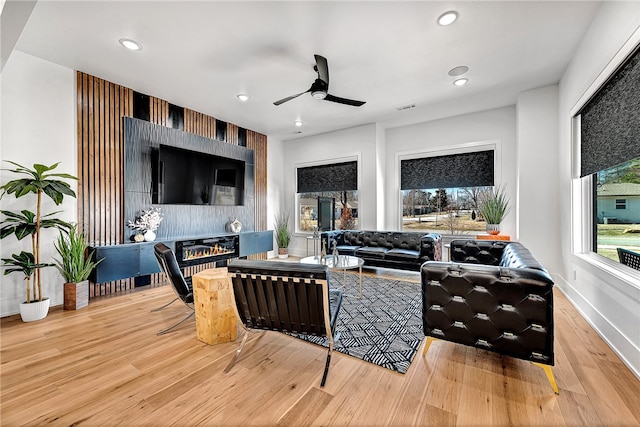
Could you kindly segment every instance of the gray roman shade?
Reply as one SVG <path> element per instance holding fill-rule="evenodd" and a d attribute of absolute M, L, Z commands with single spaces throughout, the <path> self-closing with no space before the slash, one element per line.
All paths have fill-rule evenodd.
<path fill-rule="evenodd" d="M 299 168 L 297 170 L 297 193 L 332 191 L 349 191 L 358 189 L 357 168 L 357 161 L 330 164 Z"/>
<path fill-rule="evenodd" d="M 595 173 L 640 156 L 640 49 L 636 48 L 634 52 L 586 104 L 580 112 L 581 118 L 581 177 Z"/>
<path fill-rule="evenodd" d="M 440 156 L 401 160 L 401 190 L 443 188 L 489 186 L 494 186 L 494 150 L 481 151 Z"/>

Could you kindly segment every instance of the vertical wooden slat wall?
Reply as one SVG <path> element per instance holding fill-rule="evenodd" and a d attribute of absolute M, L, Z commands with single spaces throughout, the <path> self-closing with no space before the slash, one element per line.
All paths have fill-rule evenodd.
<path fill-rule="evenodd" d="M 122 127 L 122 116 L 133 117 L 133 90 L 92 76 L 81 72 L 77 72 L 78 158 L 78 220 L 90 243 L 96 245 L 107 245 L 123 243 L 125 222 L 124 215 L 124 192 L 123 173 L 124 133 Z M 267 230 L 266 205 L 266 136 L 252 131 L 247 131 L 247 147 L 255 150 L 255 231 Z M 216 139 L 216 118 L 184 108 L 184 131 L 209 138 Z M 169 102 L 149 96 L 149 122 L 166 126 L 169 119 Z M 134 287 L 134 279 L 127 279 L 90 286 L 90 297 L 123 291 Z M 226 138 L 228 143 L 238 144 L 238 125 L 227 123 Z M 212 268 L 212 263 L 187 268 L 186 274 L 191 275 L 206 268 Z M 151 275 L 151 284 L 162 284 L 165 278 L 160 274 Z M 266 259 L 266 253 L 250 257 L 256 259 Z"/>
<path fill-rule="evenodd" d="M 92 245 L 105 245 L 121 243 L 123 239 L 123 158 L 123 131 L 120 120 L 124 116 L 131 116 L 133 108 L 133 91 L 129 89 L 83 73 L 77 72 L 78 156 L 78 216 L 79 226 L 84 232 Z M 132 288 L 134 280 L 126 279 L 90 287 L 90 297 Z"/>
<path fill-rule="evenodd" d="M 256 231 L 268 230 L 267 207 L 267 136 L 256 132 L 247 130 L 247 147 L 254 150 L 255 172 L 254 170 L 255 188 L 255 227 Z M 266 252 L 248 257 L 250 259 L 267 259 Z"/>

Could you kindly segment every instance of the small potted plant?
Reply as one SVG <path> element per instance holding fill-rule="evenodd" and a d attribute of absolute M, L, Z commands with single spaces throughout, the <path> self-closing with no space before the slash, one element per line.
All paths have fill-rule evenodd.
<path fill-rule="evenodd" d="M 66 222 L 53 217 L 57 212 L 42 215 L 41 208 L 43 195 L 49 196 L 57 206 L 61 204 L 65 195 L 75 197 L 75 193 L 71 188 L 69 184 L 60 178 L 76 180 L 74 176 L 64 173 L 52 173 L 59 163 L 48 166 L 40 164 L 33 164 L 33 170 L 14 162 L 6 161 L 16 167 L 7 171 L 22 177 L 6 182 L 0 189 L 2 198 L 7 194 L 13 194 L 17 199 L 33 193 L 36 197 L 35 204 L 35 213 L 25 209 L 19 212 L 6 210 L 1 211 L 5 218 L 0 224 L 0 236 L 1 240 L 14 234 L 19 241 L 28 236 L 31 237 L 31 251 L 22 251 L 18 254 L 12 254 L 12 258 L 2 259 L 6 274 L 16 271 L 20 271 L 25 275 L 26 285 L 26 301 L 20 304 L 20 312 L 24 321 L 40 320 L 47 315 L 50 302 L 49 298 L 43 297 L 42 292 L 40 268 L 55 265 L 41 261 L 40 253 L 41 245 L 41 228 L 50 228 L 67 229 L 71 226 Z M 37 312 L 42 317 L 32 318 L 30 312 Z M 31 292 L 31 276 L 34 277 L 33 292 Z"/>
<path fill-rule="evenodd" d="M 88 278 L 94 268 L 103 260 L 93 261 L 93 252 L 88 253 L 88 245 L 84 234 L 74 223 L 69 230 L 68 233 L 61 230 L 58 239 L 54 244 L 56 250 L 61 257 L 55 260 L 55 266 L 62 275 L 65 281 L 64 285 L 64 310 L 75 310 L 84 307 L 88 305 Z"/>
<path fill-rule="evenodd" d="M 489 189 L 481 198 L 480 208 L 479 210 L 486 222 L 486 230 L 488 234 L 495 235 L 500 234 L 500 224 L 508 212 L 509 210 L 509 199 L 504 186 L 500 186 Z"/>
<path fill-rule="evenodd" d="M 291 233 L 289 229 L 289 215 L 287 214 L 281 213 L 276 217 L 276 221 L 274 225 L 276 238 L 276 243 L 278 247 L 278 258 L 288 258 L 288 247 L 290 243 L 291 237 Z"/>

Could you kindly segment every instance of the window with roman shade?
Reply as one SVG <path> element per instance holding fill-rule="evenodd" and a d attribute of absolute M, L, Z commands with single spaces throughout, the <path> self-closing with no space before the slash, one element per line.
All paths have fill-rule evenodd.
<path fill-rule="evenodd" d="M 475 152 L 461 153 L 448 155 L 401 160 L 401 190 L 440 188 L 471 187 L 494 186 L 494 150 L 487 150 Z"/>
<path fill-rule="evenodd" d="M 591 214 L 591 222 L 584 225 L 590 228 L 592 239 L 590 251 L 616 262 L 622 262 L 618 249 L 640 253 L 640 241 L 637 237 L 640 230 L 640 46 L 637 46 L 578 112 L 580 127 L 580 177 L 585 179 L 591 186 L 592 201 L 583 205 Z"/>
<path fill-rule="evenodd" d="M 330 191 L 348 191 L 357 190 L 358 186 L 357 173 L 357 161 L 346 162 L 297 168 L 297 193 L 323 192 Z"/>
<path fill-rule="evenodd" d="M 495 148 L 481 149 L 476 151 L 460 152 L 444 155 L 427 156 L 400 160 L 400 186 L 402 202 L 402 230 L 435 232 L 443 234 L 465 234 L 483 232 L 486 227 L 485 221 L 480 221 L 479 210 L 481 199 L 494 187 L 495 175 L 494 169 L 495 159 Z"/>
<path fill-rule="evenodd" d="M 584 177 L 609 168 L 640 156 L 640 49 L 636 48 L 635 52 L 628 58 L 585 105 L 578 114 L 580 115 L 581 141 L 581 165 L 580 176 Z"/>
<path fill-rule="evenodd" d="M 296 185 L 298 216 L 296 230 L 303 232 L 310 232 L 316 230 L 320 227 L 324 229 L 356 229 L 358 225 L 358 162 L 355 160 L 319 165 L 300 167 L 296 168 Z M 321 225 L 319 200 L 332 202 L 327 206 L 333 206 L 329 220 L 330 224 L 326 224 L 326 218 Z"/>

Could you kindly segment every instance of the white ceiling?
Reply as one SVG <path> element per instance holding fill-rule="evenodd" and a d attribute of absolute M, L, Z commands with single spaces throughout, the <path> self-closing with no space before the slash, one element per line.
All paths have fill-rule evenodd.
<path fill-rule="evenodd" d="M 16 43 L 16 49 L 65 66 L 76 69 L 265 134 L 286 140 L 374 122 L 388 128 L 442 117 L 515 104 L 518 92 L 557 83 L 599 7 L 601 2 L 577 1 L 381 2 L 278 1 L 274 2 L 208 1 L 184 2 L 153 1 L 125 2 L 72 1 L 64 2 L 39 0 Z M 272 102 L 308 89 L 316 77 L 313 67 L 315 53 L 328 58 L 331 94 L 368 102 L 360 108 L 312 99 L 308 93 L 278 107 Z M 458 65 L 469 65 L 469 85 L 456 88 L 447 72 Z M 452 26 L 440 27 L 435 21 L 442 12 L 455 9 L 460 17 Z M 117 43 L 123 37 L 135 39 L 143 45 L 143 51 L 129 52 Z M 242 91 L 252 98 L 244 104 L 235 98 Z M 302 129 L 292 126 L 296 118 L 304 122 Z M 396 110 L 411 103 L 417 107 L 403 111 Z"/>

